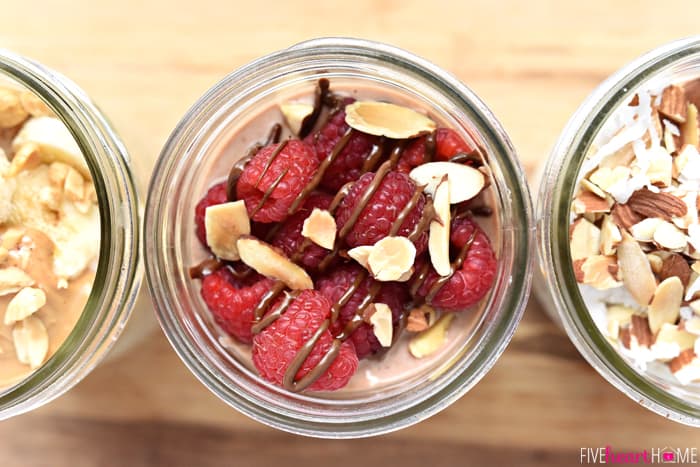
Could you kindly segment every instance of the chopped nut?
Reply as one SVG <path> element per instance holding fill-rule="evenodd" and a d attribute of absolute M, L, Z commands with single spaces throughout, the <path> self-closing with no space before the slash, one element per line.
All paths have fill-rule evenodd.
<path fill-rule="evenodd" d="M 71 167 L 68 170 L 64 183 L 64 194 L 69 201 L 81 201 L 84 196 L 84 180 L 81 174 L 76 170 Z"/>
<path fill-rule="evenodd" d="M 634 225 L 642 221 L 645 218 L 635 212 L 626 204 L 616 204 L 613 208 L 611 213 L 613 218 L 617 225 L 624 228 L 629 229 Z"/>
<path fill-rule="evenodd" d="M 245 235 L 250 234 L 250 220 L 243 200 L 238 200 L 208 207 L 205 212 L 205 222 L 207 242 L 214 254 L 220 258 L 227 260 L 237 260 L 240 258 L 237 246 L 238 239 Z"/>
<path fill-rule="evenodd" d="M 681 86 L 671 85 L 665 88 L 662 94 L 661 103 L 657 111 L 676 123 L 682 123 L 686 121 L 687 109 L 687 102 L 684 89 Z"/>
<path fill-rule="evenodd" d="M 611 257 L 599 255 L 595 255 L 584 260 L 580 267 L 583 274 L 582 282 L 600 290 L 619 287 L 620 283 L 612 276 L 609 266 L 616 265 L 615 259 Z"/>
<path fill-rule="evenodd" d="M 34 280 L 21 269 L 14 267 L 9 267 L 0 269 L 0 296 L 16 293 L 25 287 L 29 287 L 34 285 Z"/>
<path fill-rule="evenodd" d="M 49 167 L 49 180 L 52 185 L 59 188 L 63 189 L 69 171 L 71 167 L 61 162 L 52 162 Z"/>
<path fill-rule="evenodd" d="M 688 144 L 692 146 L 699 147 L 700 143 L 698 124 L 698 111 L 695 105 L 689 102 L 687 110 L 687 118 L 681 127 L 681 138 L 682 144 Z"/>
<path fill-rule="evenodd" d="M 670 277 L 660 283 L 656 289 L 651 303 L 648 308 L 649 327 L 653 333 L 657 333 L 664 323 L 675 324 L 679 317 L 680 313 L 680 308 L 683 297 L 683 286 L 679 277 Z"/>
<path fill-rule="evenodd" d="M 25 111 L 30 115 L 35 117 L 42 116 L 51 116 L 54 114 L 44 101 L 40 99 L 37 95 L 30 91 L 22 91 L 19 95 L 20 102 Z"/>
<path fill-rule="evenodd" d="M 671 186 L 672 181 L 673 163 L 673 159 L 669 153 L 664 149 L 659 147 L 652 150 L 650 150 L 651 155 L 648 169 L 646 174 L 652 184 L 663 187 Z"/>
<path fill-rule="evenodd" d="M 683 384 L 688 384 L 699 379 L 700 379 L 700 359 L 698 359 L 693 349 L 687 349 L 678 354 L 680 355 L 669 362 L 669 368 L 677 379 Z"/>
<path fill-rule="evenodd" d="M 20 290 L 10 301 L 7 306 L 4 318 L 4 325 L 10 325 L 16 321 L 20 321 L 33 314 L 46 304 L 46 295 L 43 290 L 37 288 L 27 287 Z"/>
<path fill-rule="evenodd" d="M 602 254 L 607 256 L 615 254 L 617 246 L 622 239 L 620 231 L 613 221 L 611 215 L 605 215 L 601 224 L 600 243 L 600 251 Z"/>
<path fill-rule="evenodd" d="M 606 193 L 599 187 L 595 184 L 586 179 L 580 181 L 582 187 L 602 199 L 608 198 L 607 197 Z"/>
<path fill-rule="evenodd" d="M 656 218 L 647 218 L 631 226 L 629 230 L 634 239 L 638 241 L 645 242 L 649 242 L 653 241 L 655 232 L 659 225 L 664 222 L 662 219 Z"/>
<path fill-rule="evenodd" d="M 578 214 L 591 213 L 605 213 L 610 212 L 612 202 L 608 199 L 604 199 L 588 191 L 581 191 L 575 198 L 572 206 L 574 213 Z"/>
<path fill-rule="evenodd" d="M 34 316 L 29 316 L 15 325 L 12 332 L 15 349 L 18 360 L 22 363 L 27 364 L 33 369 L 38 367 L 43 363 L 48 351 L 49 340 L 47 331 L 42 321 L 38 318 Z"/>
<path fill-rule="evenodd" d="M 649 260 L 650 266 L 654 274 L 659 274 L 663 267 L 663 258 L 659 254 L 659 252 L 653 252 L 647 254 L 647 259 Z"/>
<path fill-rule="evenodd" d="M 368 262 L 369 260 L 369 256 L 373 248 L 373 246 L 366 245 L 357 247 L 351 249 L 347 252 L 350 257 L 356 261 L 365 268 L 369 270 L 369 266 Z"/>
<path fill-rule="evenodd" d="M 435 213 L 438 219 L 431 221 L 429 229 L 429 241 L 428 246 L 431 262 L 436 272 L 441 276 L 447 276 L 452 273 L 452 269 L 450 259 L 450 229 L 451 221 L 449 180 L 445 177 L 436 188 L 434 198 L 434 203 Z"/>
<path fill-rule="evenodd" d="M 392 312 L 388 305 L 381 303 L 373 303 L 374 311 L 370 316 L 370 323 L 372 326 L 373 332 L 380 344 L 384 347 L 391 347 L 393 336 L 393 331 Z"/>
<path fill-rule="evenodd" d="M 57 213 L 60 209 L 62 197 L 61 193 L 58 188 L 49 185 L 41 188 L 39 192 L 39 202 L 51 210 Z"/>
<path fill-rule="evenodd" d="M 368 101 L 357 101 L 345 107 L 346 116 L 345 121 L 350 127 L 362 132 L 374 135 L 397 139 L 411 138 L 432 131 L 436 128 L 436 123 L 426 116 L 410 108 L 384 102 Z"/>
<path fill-rule="evenodd" d="M 683 326 L 685 331 L 700 337 L 700 317 L 696 316 L 688 320 L 684 321 Z"/>
<path fill-rule="evenodd" d="M 571 228 L 570 243 L 571 256 L 573 260 L 582 259 L 598 254 L 599 249 L 601 233 L 600 229 L 590 222 L 584 219 L 580 219 L 573 224 Z"/>
<path fill-rule="evenodd" d="M 292 262 L 281 252 L 270 245 L 262 241 L 250 236 L 243 236 L 237 240 L 238 252 L 242 261 L 249 266 L 264 276 L 279 280 L 283 282 L 293 290 L 313 289 L 313 282 L 305 270 Z"/>
<path fill-rule="evenodd" d="M 408 238 L 401 236 L 389 236 L 377 241 L 369 255 L 368 260 L 369 269 L 375 279 L 381 281 L 397 281 L 403 278 L 408 271 L 410 271 L 415 260 L 416 250 L 414 245 Z"/>
<path fill-rule="evenodd" d="M 407 320 L 406 329 L 409 332 L 420 332 L 426 330 L 434 323 L 435 315 L 435 310 L 426 305 L 410 310 Z M 428 318 L 428 317 L 432 317 L 432 324 Z"/>
<path fill-rule="evenodd" d="M 26 233 L 24 229 L 16 228 L 8 228 L 0 237 L 0 245 L 9 250 L 14 249 L 20 242 L 25 234 Z"/>
<path fill-rule="evenodd" d="M 314 208 L 309 216 L 304 220 L 301 235 L 308 238 L 318 245 L 328 250 L 332 250 L 334 246 L 337 229 L 336 222 L 334 218 L 329 211 Z"/>
<path fill-rule="evenodd" d="M 660 343 L 677 344 L 681 351 L 686 349 L 693 348 L 696 338 L 696 336 L 690 333 L 680 329 L 676 325 L 665 323 L 661 327 L 655 339 L 655 344 Z"/>
<path fill-rule="evenodd" d="M 656 280 L 649 264 L 649 261 L 639 245 L 629 234 L 622 232 L 623 239 L 618 246 L 617 252 L 618 256 L 618 264 L 622 273 L 623 283 L 630 293 L 639 304 L 646 307 L 656 291 Z"/>
<path fill-rule="evenodd" d="M 590 182 L 594 184 L 602 190 L 607 192 L 611 187 L 629 178 L 631 170 L 625 166 L 618 166 L 613 168 L 601 167 L 591 174 L 589 178 Z"/>
<path fill-rule="evenodd" d="M 38 146 L 32 143 L 28 143 L 19 147 L 14 156 L 7 174 L 8 177 L 12 177 L 24 170 L 30 170 L 38 167 L 41 163 L 41 159 Z"/>
<path fill-rule="evenodd" d="M 0 88 L 0 128 L 8 128 L 13 127 L 23 122 L 28 116 L 28 114 L 22 106 L 18 94 L 13 90 L 5 88 Z"/>
<path fill-rule="evenodd" d="M 650 329 L 650 325 L 647 318 L 636 314 L 631 315 L 630 328 L 631 336 L 635 337 L 638 345 L 644 347 L 650 347 L 654 339 L 652 331 Z"/>
<path fill-rule="evenodd" d="M 1 265 L 5 262 L 9 255 L 9 254 L 8 250 L 5 247 L 1 246 L 0 247 L 0 265 Z"/>
<path fill-rule="evenodd" d="M 411 338 L 409 342 L 409 352 L 416 358 L 422 358 L 432 354 L 441 348 L 445 344 L 447 331 L 454 317 L 454 313 L 444 313 L 433 326 Z"/>
<path fill-rule="evenodd" d="M 609 305 L 607 309 L 606 317 L 607 321 L 608 336 L 614 339 L 618 339 L 619 335 L 620 327 L 629 325 L 631 322 L 631 318 L 635 311 L 633 308 L 621 305 Z"/>
<path fill-rule="evenodd" d="M 280 105 L 280 110 L 291 131 L 297 136 L 299 133 L 304 119 L 312 113 L 314 108 L 313 105 L 302 103 L 285 103 Z"/>
<path fill-rule="evenodd" d="M 658 272 L 660 281 L 674 276 L 679 278 L 684 286 L 687 286 L 690 280 L 691 270 L 687 262 L 682 255 L 675 253 L 669 255 L 663 260 L 661 270 Z"/>
<path fill-rule="evenodd" d="M 672 223 L 664 221 L 658 225 L 654 233 L 654 241 L 659 245 L 670 250 L 674 250 L 679 251 L 684 249 L 687 244 L 687 240 L 685 234 L 676 227 Z"/>
<path fill-rule="evenodd" d="M 682 200 L 671 194 L 663 192 L 655 193 L 645 188 L 634 192 L 626 204 L 636 213 L 644 217 L 660 217 L 667 221 L 671 221 L 673 217 L 682 217 L 686 215 L 687 211 L 687 206 Z"/>
<path fill-rule="evenodd" d="M 480 193 L 485 186 L 486 179 L 483 173 L 467 165 L 453 162 L 429 162 L 412 169 L 409 175 L 412 180 L 417 184 L 426 186 L 425 192 L 433 196 L 437 187 L 446 176 L 449 183 L 449 199 L 451 204 L 460 203 L 471 199 Z"/>

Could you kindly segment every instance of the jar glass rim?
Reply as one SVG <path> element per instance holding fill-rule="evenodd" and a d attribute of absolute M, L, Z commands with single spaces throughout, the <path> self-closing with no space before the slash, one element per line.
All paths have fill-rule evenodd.
<path fill-rule="evenodd" d="M 80 148 L 90 171 L 98 197 L 100 216 L 100 247 L 95 276 L 89 298 L 74 328 L 52 357 L 31 374 L 0 394 L 0 419 L 26 412 L 51 401 L 71 388 L 93 369 L 115 342 L 129 317 L 141 281 L 142 271 L 139 252 L 140 246 L 138 200 L 136 185 L 128 166 L 129 159 L 127 151 L 111 125 L 83 91 L 66 77 L 32 60 L 7 50 L 0 49 L 0 74 L 9 78 L 41 98 L 66 125 Z"/>
<path fill-rule="evenodd" d="M 586 360 L 611 384 L 629 397 L 658 414 L 688 425 L 700 426 L 700 407 L 664 390 L 636 370 L 612 347 L 593 321 L 578 288 L 570 258 L 569 239 L 570 210 L 581 164 L 602 127 L 630 93 L 662 75 L 675 65 L 688 61 L 700 61 L 700 35 L 672 42 L 648 52 L 619 70 L 604 81 L 587 97 L 567 123 L 554 147 L 546 164 L 540 185 L 537 210 L 538 238 L 540 262 L 559 317 L 569 337 Z"/>
<path fill-rule="evenodd" d="M 444 408 L 468 390 L 492 365 L 508 343 L 521 316 L 530 282 L 530 268 L 532 259 L 527 250 L 533 239 L 532 209 L 526 183 L 512 145 L 501 126 L 479 98 L 455 78 L 431 63 L 395 47 L 370 41 L 348 38 L 322 38 L 305 42 L 260 58 L 231 73 L 202 96 L 185 115 L 167 141 L 158 160 L 150 186 L 145 218 L 147 227 L 155 230 L 145 238 L 145 250 L 147 278 L 160 323 L 172 345 L 185 363 L 203 384 L 231 405 L 255 419 L 283 430 L 319 437 L 353 437 L 368 436 L 395 430 L 416 422 Z M 199 129 L 205 126 L 209 114 L 215 113 L 217 104 L 233 85 L 243 94 L 247 86 L 275 66 L 281 68 L 291 63 L 298 65 L 304 61 L 322 61 L 326 56 L 363 58 L 368 61 L 378 60 L 430 83 L 468 114 L 484 138 L 498 147 L 498 155 L 509 184 L 508 200 L 517 217 L 509 234 L 515 238 L 518 248 L 514 255 L 519 265 L 510 279 L 511 293 L 504 299 L 503 314 L 485 338 L 496 339 L 491 348 L 483 349 L 473 363 L 479 367 L 478 375 L 461 375 L 418 404 L 384 417 L 347 420 L 343 422 L 300 417 L 298 413 L 275 410 L 263 406 L 258 399 L 238 388 L 229 388 L 198 352 L 178 324 L 168 290 L 158 283 L 160 270 L 168 265 L 159 255 L 162 251 L 162 226 L 158 219 L 167 198 L 165 181 L 171 172 L 174 156 L 184 148 L 191 147 Z"/>

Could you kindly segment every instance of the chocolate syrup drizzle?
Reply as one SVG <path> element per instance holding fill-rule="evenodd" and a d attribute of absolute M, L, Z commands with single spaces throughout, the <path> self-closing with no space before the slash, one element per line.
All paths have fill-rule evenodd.
<path fill-rule="evenodd" d="M 330 347 L 315 367 L 300 379 L 296 379 L 297 373 L 322 335 L 338 318 L 341 310 L 368 277 L 367 271 L 362 270 L 353 283 L 332 306 L 331 314 L 299 350 L 285 372 L 282 385 L 288 390 L 295 392 L 303 390 L 315 382 L 331 365 L 339 353 L 342 344 L 363 322 L 363 315 L 381 289 L 382 283 L 378 281 L 372 283 L 359 305 L 355 315 L 334 338 Z M 372 180 L 355 206 L 346 222 L 338 233 L 334 249 L 322 260 L 318 267 L 321 273 L 340 255 L 346 255 L 339 246 L 352 229 L 384 178 L 398 162 L 409 140 L 391 140 L 392 147 L 388 159 L 378 167 Z M 260 333 L 282 315 L 301 291 L 288 291 L 282 281 L 277 280 L 261 298 L 254 310 L 253 334 Z M 308 135 L 316 125 L 324 105 L 333 107 L 327 118 L 331 118 L 338 109 L 341 98 L 331 93 L 328 80 L 324 78 L 318 81 L 312 113 L 303 120 L 298 136 L 302 138 Z M 327 169 L 348 144 L 355 130 L 349 128 L 329 154 L 320 164 L 312 179 L 296 198 L 288 210 L 288 215 L 294 214 L 320 183 Z M 227 182 L 227 196 L 230 201 L 236 200 L 236 185 L 245 165 L 264 145 L 256 144 L 248 151 L 247 155 L 232 166 Z M 429 304 L 441 288 L 460 267 L 467 256 L 474 238 L 473 234 L 461 249 L 457 258 L 451 265 L 451 275 L 438 278 L 424 299 Z M 416 241 L 428 228 L 435 215 L 432 200 L 427 198 L 421 217 L 408 235 L 409 240 Z M 372 171 L 383 156 L 389 143 L 386 138 L 381 137 L 371 150 L 362 166 L 362 174 Z M 425 188 L 420 186 L 392 224 L 389 235 L 396 235 L 410 213 L 418 203 Z M 431 265 L 427 261 L 410 286 L 411 295 L 418 301 L 417 292 L 426 280 Z M 436 150 L 436 132 L 432 132 L 426 136 L 424 162 L 429 162 L 434 159 Z M 191 277 L 200 277 L 210 268 L 220 267 L 225 263 L 210 259 L 191 269 Z M 262 199 L 252 212 L 251 217 L 258 212 L 287 173 L 288 169 L 283 171 L 264 193 Z M 332 215 L 349 191 L 352 181 L 337 192 L 328 209 Z M 285 140 L 275 150 L 263 169 L 256 184 L 260 182 L 286 144 Z M 305 238 L 289 259 L 298 264 L 306 248 L 313 243 Z M 271 130 L 266 145 L 279 141 L 281 127 L 277 123 Z M 451 160 L 462 162 L 472 158 L 472 154 L 460 153 Z M 274 310 L 267 311 L 283 293 Z M 267 235 L 268 241 L 278 229 L 272 228 L 272 233 Z M 405 311 L 399 322 L 405 322 L 406 315 Z"/>

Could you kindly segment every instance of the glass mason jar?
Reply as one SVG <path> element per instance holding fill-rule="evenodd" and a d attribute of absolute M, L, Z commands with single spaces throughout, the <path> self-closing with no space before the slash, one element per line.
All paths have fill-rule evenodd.
<path fill-rule="evenodd" d="M 553 149 L 542 175 L 538 203 L 538 235 L 540 266 L 533 288 L 545 308 L 563 327 L 579 351 L 594 368 L 615 387 L 643 406 L 665 417 L 689 425 L 700 426 L 700 385 L 696 383 L 685 386 L 668 379 L 637 371 L 618 352 L 598 329 L 586 307 L 575 278 L 569 248 L 570 210 L 580 168 L 599 131 L 616 110 L 640 88 L 659 89 L 666 85 L 700 78 L 700 37 L 696 36 L 666 45 L 652 51 L 634 61 L 603 82 L 584 102 L 570 120 Z"/>
<path fill-rule="evenodd" d="M 411 425 L 443 409 L 466 392 L 490 369 L 509 341 L 522 314 L 529 287 L 532 237 L 530 200 L 524 174 L 512 146 L 500 124 L 474 93 L 452 76 L 432 64 L 399 49 L 370 41 L 340 38 L 326 38 L 311 41 L 265 56 L 233 72 L 208 91 L 185 115 L 165 145 L 153 173 L 145 215 L 145 258 L 148 282 L 162 328 L 181 359 L 208 388 L 228 404 L 256 420 L 280 429 L 309 436 L 345 438 L 375 435 Z M 392 95 L 407 96 L 430 109 L 463 135 L 468 134 L 486 149 L 494 190 L 494 214 L 499 224 L 499 239 L 494 246 L 499 258 L 498 275 L 484 310 L 469 339 L 457 346 L 453 358 L 436 365 L 418 379 L 373 390 L 341 391 L 329 395 L 291 393 L 263 381 L 252 368 L 221 345 L 199 293 L 199 284 L 189 278 L 187 268 L 195 263 L 194 207 L 208 187 L 217 180 L 210 175 L 229 139 L 261 110 L 280 102 L 279 98 L 308 94 L 322 77 L 355 90 L 354 84 L 364 84 Z M 233 160 L 216 174 L 224 177 Z"/>
<path fill-rule="evenodd" d="M 141 278 L 139 255 L 139 216 L 136 189 L 130 172 L 128 155 L 122 143 L 106 119 L 80 88 L 63 76 L 37 63 L 7 51 L 0 51 L 0 77 L 32 92 L 47 104 L 54 113 L 69 129 L 83 154 L 91 174 L 97 195 L 100 218 L 100 244 L 94 282 L 86 304 L 72 331 L 55 353 L 38 369 L 16 384 L 0 392 L 0 420 L 31 410 L 49 402 L 72 388 L 103 359 L 122 331 L 131 312 Z"/>

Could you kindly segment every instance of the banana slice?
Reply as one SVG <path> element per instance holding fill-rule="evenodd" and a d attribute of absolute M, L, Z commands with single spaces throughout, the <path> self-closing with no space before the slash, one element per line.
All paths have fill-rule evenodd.
<path fill-rule="evenodd" d="M 56 161 L 63 162 L 72 166 L 81 172 L 83 176 L 90 178 L 90 173 L 81 151 L 70 131 L 60 119 L 47 116 L 29 118 L 11 143 L 13 151 L 17 151 L 21 146 L 27 143 L 34 143 L 39 146 L 41 159 L 47 164 Z"/>

